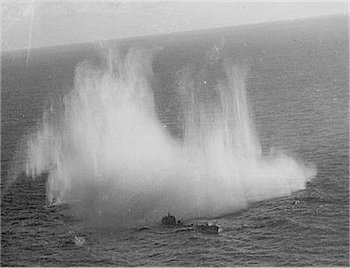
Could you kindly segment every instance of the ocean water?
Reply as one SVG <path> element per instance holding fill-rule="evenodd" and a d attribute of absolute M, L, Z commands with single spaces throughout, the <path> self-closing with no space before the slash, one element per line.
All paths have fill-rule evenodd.
<path fill-rule="evenodd" d="M 23 149 L 28 136 L 39 128 L 45 111 L 50 109 L 50 104 L 60 99 L 72 89 L 76 65 L 86 59 L 95 59 L 102 51 L 98 44 L 88 44 L 32 50 L 28 60 L 26 51 L 10 52 L 2 55 L 1 86 L 1 266 L 208 266 L 349 266 L 349 147 L 348 20 L 347 16 L 318 19 L 264 25 L 123 41 L 122 47 L 163 47 L 155 52 L 152 66 L 155 78 L 152 84 L 157 116 L 173 138 L 182 140 L 181 119 L 176 110 L 179 106 L 174 92 L 175 74 L 185 63 L 201 65 L 208 50 L 222 47 L 228 55 L 247 64 L 246 91 L 254 123 L 264 154 L 281 150 L 301 161 L 315 165 L 317 169 L 317 176 L 306 184 L 305 189 L 294 192 L 290 195 L 248 203 L 248 207 L 215 217 L 186 219 L 190 222 L 212 222 L 220 225 L 222 231 L 217 235 L 202 234 L 191 230 L 169 229 L 153 224 L 142 230 L 131 227 L 122 230 L 104 226 L 87 226 L 84 221 L 69 213 L 69 204 L 46 207 L 45 186 L 48 174 L 44 174 L 34 179 L 26 177 L 23 167 L 25 158 Z M 86 240 L 84 245 L 76 246 L 72 232 Z"/>

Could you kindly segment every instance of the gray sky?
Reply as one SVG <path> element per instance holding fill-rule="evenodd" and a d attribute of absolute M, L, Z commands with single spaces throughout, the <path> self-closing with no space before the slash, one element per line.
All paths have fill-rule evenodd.
<path fill-rule="evenodd" d="M 2 37 L 2 51 L 59 45 L 92 41 L 115 39 L 127 37 L 150 35 L 183 31 L 249 24 L 280 20 L 287 20 L 308 17 L 336 14 L 346 14 L 348 10 L 348 2 L 295 2 L 291 3 L 283 2 L 263 2 L 255 3 L 247 1 L 243 2 L 204 2 L 200 1 L 194 2 L 133 2 L 103 1 L 15 1 L 2 1 L 2 23 L 1 27 Z"/>

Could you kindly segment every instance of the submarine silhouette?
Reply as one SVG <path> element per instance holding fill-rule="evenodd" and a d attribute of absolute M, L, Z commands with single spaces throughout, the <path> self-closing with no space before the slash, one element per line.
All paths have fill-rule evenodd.
<path fill-rule="evenodd" d="M 168 214 L 162 218 L 161 223 L 163 226 L 168 227 L 184 227 L 191 228 L 197 231 L 204 233 L 217 234 L 219 231 L 220 227 L 216 224 L 209 224 L 207 223 L 203 224 L 199 224 L 193 225 L 195 224 L 186 225 L 180 220 L 177 221 L 175 216 L 171 215 L 168 211 Z"/>

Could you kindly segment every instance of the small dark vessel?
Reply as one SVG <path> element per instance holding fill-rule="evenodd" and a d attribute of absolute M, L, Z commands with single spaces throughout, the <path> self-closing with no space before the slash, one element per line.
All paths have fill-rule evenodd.
<path fill-rule="evenodd" d="M 219 232 L 219 226 L 215 224 L 211 224 L 209 225 L 208 223 L 195 225 L 194 224 L 186 225 L 180 220 L 176 221 L 176 220 L 175 216 L 168 214 L 162 218 L 161 223 L 163 226 L 170 227 L 175 227 L 186 228 L 181 230 L 184 231 L 195 230 L 203 233 L 214 234 L 218 234 Z"/>

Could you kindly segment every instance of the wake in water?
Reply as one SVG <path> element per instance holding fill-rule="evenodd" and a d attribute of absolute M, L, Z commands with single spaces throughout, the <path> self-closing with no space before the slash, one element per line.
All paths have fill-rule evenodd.
<path fill-rule="evenodd" d="M 163 126 L 156 114 L 151 82 L 153 75 L 152 65 L 153 51 L 139 49 L 130 49 L 125 53 L 111 52 L 99 63 L 82 62 L 76 69 L 74 88 L 64 98 L 58 110 L 50 109 L 46 112 L 41 128 L 28 139 L 26 174 L 34 177 L 48 170 L 47 197 L 49 205 L 64 200 L 71 203 L 76 215 L 103 225 L 112 224 L 118 226 L 158 220 L 169 211 L 181 218 L 202 217 L 211 217 L 241 209 L 250 202 L 289 194 L 293 191 L 304 188 L 305 182 L 315 175 L 315 170 L 285 155 L 263 156 L 258 139 L 253 126 L 245 90 L 245 78 L 247 69 L 245 64 L 226 59 L 216 60 L 199 69 L 193 66 L 186 66 L 177 73 L 177 94 L 180 99 L 184 119 L 183 137 L 181 141 L 174 139 Z"/>

